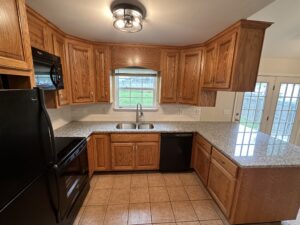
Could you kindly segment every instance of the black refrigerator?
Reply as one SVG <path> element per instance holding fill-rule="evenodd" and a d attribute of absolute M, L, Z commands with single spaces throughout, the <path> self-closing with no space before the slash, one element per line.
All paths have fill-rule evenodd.
<path fill-rule="evenodd" d="M 52 225 L 57 224 L 56 217 L 57 202 L 50 189 L 51 177 L 48 172 L 55 161 L 53 128 L 43 102 L 43 94 L 41 90 L 37 89 L 31 90 L 0 90 L 0 183 L 0 225 Z"/>

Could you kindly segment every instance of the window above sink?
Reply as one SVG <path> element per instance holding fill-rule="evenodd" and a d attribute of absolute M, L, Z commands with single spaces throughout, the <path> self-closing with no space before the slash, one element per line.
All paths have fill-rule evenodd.
<path fill-rule="evenodd" d="M 158 87 L 157 89 L 158 77 L 157 79 L 158 72 L 150 69 L 142 68 L 131 67 L 129 68 L 123 68 L 117 69 L 113 71 L 114 83 L 114 95 L 115 109 L 128 110 L 135 110 L 138 103 L 142 104 L 143 109 L 153 110 L 157 110 L 157 105 Z"/>

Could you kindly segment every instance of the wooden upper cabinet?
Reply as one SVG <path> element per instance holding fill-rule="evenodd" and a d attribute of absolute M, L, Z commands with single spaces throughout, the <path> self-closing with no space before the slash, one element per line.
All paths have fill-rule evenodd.
<path fill-rule="evenodd" d="M 136 143 L 135 152 L 135 169 L 140 170 L 154 170 L 159 169 L 159 142 L 139 142 L 141 143 Z"/>
<path fill-rule="evenodd" d="M 46 21 L 41 19 L 40 15 L 39 15 L 29 7 L 27 6 L 28 26 L 29 26 L 30 40 L 31 46 L 54 54 L 53 49 L 51 35 L 51 30 L 48 25 Z"/>
<path fill-rule="evenodd" d="M 148 47 L 140 45 L 131 45 L 125 46 L 117 45 L 113 45 L 111 48 L 111 65 L 112 69 L 113 69 L 136 66 L 137 67 L 142 67 L 147 68 L 158 71 L 160 70 L 160 56 L 161 52 L 160 48 L 156 47 Z"/>
<path fill-rule="evenodd" d="M 253 91 L 254 89 L 257 78 L 260 59 L 264 38 L 265 30 L 273 23 L 247 20 L 241 20 L 236 23 L 209 41 L 205 48 L 204 73 L 203 71 L 204 79 L 202 87 L 207 90 L 242 91 L 240 92 Z"/>
<path fill-rule="evenodd" d="M 110 142 L 109 135 L 103 134 L 95 134 L 94 136 L 93 134 L 94 144 L 94 165 L 95 171 L 107 171 L 111 169 L 111 157 Z"/>
<path fill-rule="evenodd" d="M 202 53 L 201 49 L 187 49 L 189 50 L 184 50 L 181 52 L 180 65 L 180 76 L 178 85 L 179 91 L 179 95 L 178 99 L 179 103 L 195 105 L 197 105 L 198 101 L 199 87 L 200 83 L 201 61 Z"/>
<path fill-rule="evenodd" d="M 103 46 L 94 46 L 95 74 L 95 101 L 98 102 L 110 102 L 110 56 L 109 47 Z"/>
<path fill-rule="evenodd" d="M 93 49 L 91 45 L 84 44 L 79 42 L 72 42 L 68 44 L 69 50 L 69 57 L 70 75 L 71 81 L 72 103 L 90 103 L 94 102 L 94 81 L 95 83 L 94 74 L 93 53 Z"/>
<path fill-rule="evenodd" d="M 164 50 L 162 51 L 161 60 L 161 98 L 160 102 L 163 103 L 176 103 L 177 101 L 177 89 L 178 69 L 180 53 L 179 50 Z"/>
<path fill-rule="evenodd" d="M 70 87 L 69 72 L 67 64 L 67 48 L 65 38 L 57 33 L 53 33 L 53 46 L 54 54 L 60 57 L 62 66 L 63 77 L 64 85 L 64 89 L 58 91 L 58 100 L 59 106 L 67 105 L 70 104 L 70 97 L 69 95 L 70 91 Z"/>
<path fill-rule="evenodd" d="M 215 75 L 213 78 L 213 86 L 216 88 L 228 88 L 230 87 L 230 83 L 232 71 L 232 67 L 235 48 L 236 40 L 236 36 L 237 34 L 235 32 L 231 34 L 220 38 L 221 39 L 217 41 L 217 58 Z"/>
<path fill-rule="evenodd" d="M 25 4 L 25 0 L 1 0 L 1 12 L 0 35 L 0 74 L 24 75 L 31 76 L 31 81 L 33 86 L 33 71 L 31 51 L 29 34 L 27 20 L 26 9 Z"/>

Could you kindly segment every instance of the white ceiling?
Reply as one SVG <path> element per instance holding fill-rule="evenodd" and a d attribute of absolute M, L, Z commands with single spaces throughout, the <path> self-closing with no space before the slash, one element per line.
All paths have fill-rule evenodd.
<path fill-rule="evenodd" d="M 263 57 L 278 58 L 300 58 L 300 0 L 277 0 L 263 9 L 251 16 L 249 19 L 269 21 L 275 22 L 272 26 L 267 29 L 264 43 L 263 52 Z"/>
<path fill-rule="evenodd" d="M 199 43 L 203 42 L 224 29 L 241 18 L 246 18 L 255 13 L 275 0 L 174 0 L 140 0 L 147 10 L 147 16 L 144 25 L 144 29 L 140 32 L 132 34 L 123 33 L 114 29 L 112 25 L 112 14 L 110 10 L 110 6 L 113 0 L 26 0 L 26 3 L 60 28 L 70 34 L 91 40 L 110 42 L 129 42 L 159 44 L 176 45 L 183 45 Z"/>

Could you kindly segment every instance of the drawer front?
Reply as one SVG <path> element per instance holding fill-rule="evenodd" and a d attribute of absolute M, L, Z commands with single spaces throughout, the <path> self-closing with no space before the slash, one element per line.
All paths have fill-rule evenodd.
<path fill-rule="evenodd" d="M 144 134 L 138 133 L 140 134 L 111 134 L 111 142 L 158 142 L 160 139 L 160 135 L 158 134 Z"/>
<path fill-rule="evenodd" d="M 206 151 L 206 152 L 210 154 L 212 150 L 212 145 L 203 138 L 202 136 L 198 135 L 197 134 L 196 141 L 197 139 L 197 144 L 201 146 L 202 149 Z"/>
<path fill-rule="evenodd" d="M 230 160 L 218 151 L 217 149 L 213 148 L 212 151 L 212 158 L 216 160 L 219 164 L 233 176 L 236 177 L 238 169 L 238 166 L 235 164 Z"/>

